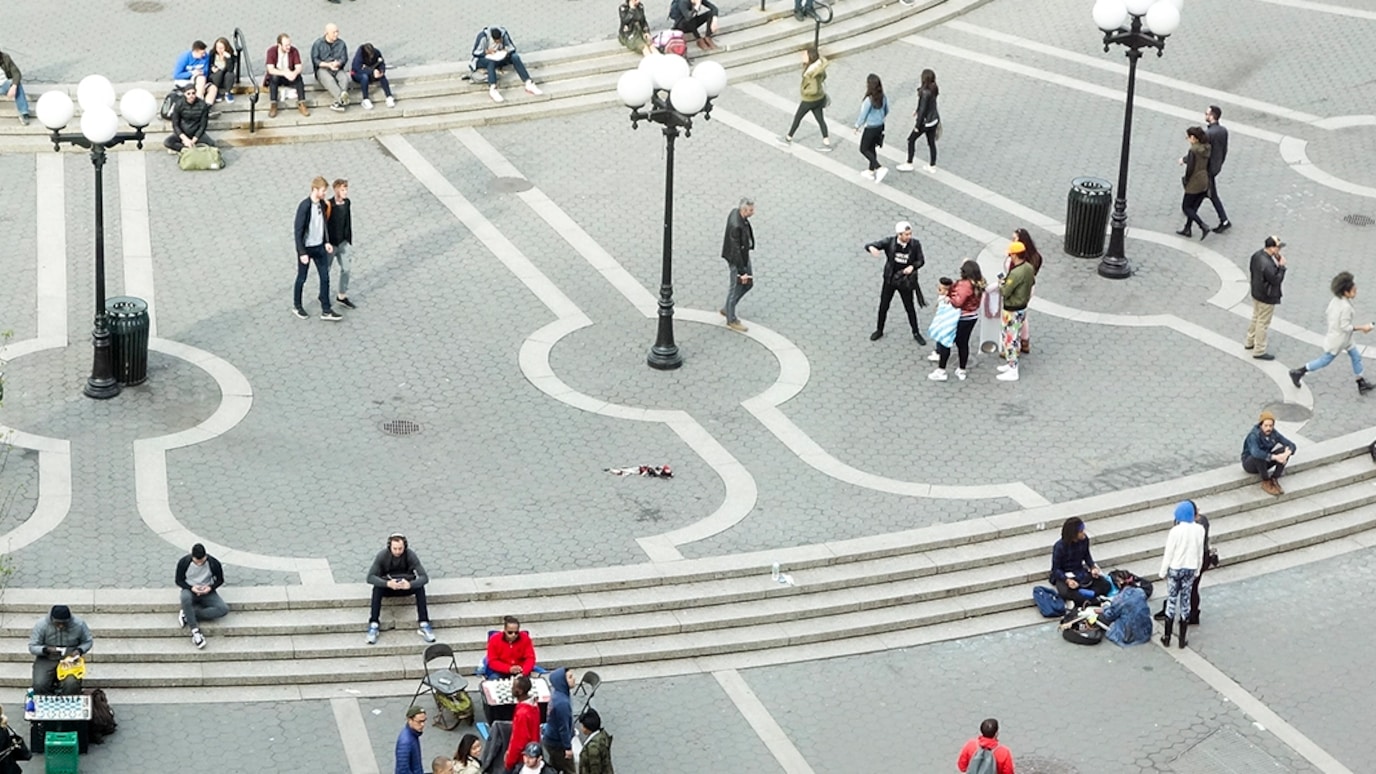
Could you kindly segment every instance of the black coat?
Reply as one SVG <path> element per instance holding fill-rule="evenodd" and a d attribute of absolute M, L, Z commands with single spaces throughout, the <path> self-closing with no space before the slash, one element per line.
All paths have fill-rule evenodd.
<path fill-rule="evenodd" d="M 1208 167 L 1208 173 L 1212 178 L 1220 173 L 1226 159 L 1228 144 L 1228 132 L 1221 124 L 1215 123 L 1207 126 L 1205 130 L 1207 140 L 1211 150 Z"/>
<path fill-rule="evenodd" d="M 899 251 L 897 236 L 895 235 L 865 245 L 867 251 L 872 248 L 881 250 L 885 255 L 885 262 L 883 270 L 883 279 L 886 284 L 892 284 L 895 273 L 900 272 L 910 265 L 914 268 L 914 275 L 926 264 L 920 241 L 914 237 L 908 241 L 909 252 L 905 255 Z M 920 285 L 914 276 L 914 289 L 916 290 L 918 303 L 925 308 L 927 304 Z"/>
<path fill-rule="evenodd" d="M 1281 286 L 1285 276 L 1286 267 L 1277 265 L 1275 260 L 1263 249 L 1255 252 L 1250 258 L 1250 291 L 1253 299 L 1268 304 L 1279 304 L 1282 296 Z"/>
<path fill-rule="evenodd" d="M 755 246 L 752 227 L 748 218 L 742 216 L 739 207 L 732 209 L 728 217 L 723 239 L 722 256 L 738 273 L 745 274 L 750 258 L 750 252 Z"/>

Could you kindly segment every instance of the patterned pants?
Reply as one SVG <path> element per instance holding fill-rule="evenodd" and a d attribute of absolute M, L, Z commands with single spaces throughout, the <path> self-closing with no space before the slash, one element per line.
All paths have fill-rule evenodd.
<path fill-rule="evenodd" d="M 1167 621 L 1178 618 L 1183 621 L 1188 619 L 1191 611 L 1190 603 L 1191 591 L 1196 570 L 1184 568 L 1170 568 L 1167 573 L 1167 594 L 1165 607 Z"/>
<path fill-rule="evenodd" d="M 1021 329 L 1025 320 L 1026 309 L 1012 311 L 1004 309 L 1002 313 L 1002 347 L 1004 357 L 1008 365 L 1014 368 L 1018 367 L 1018 360 Z"/>

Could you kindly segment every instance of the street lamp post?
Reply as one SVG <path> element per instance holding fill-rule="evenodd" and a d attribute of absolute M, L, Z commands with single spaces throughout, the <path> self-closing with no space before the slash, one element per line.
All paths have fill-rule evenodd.
<path fill-rule="evenodd" d="M 1132 273 L 1125 255 L 1126 197 L 1137 62 L 1144 48 L 1155 48 L 1159 57 L 1164 53 L 1165 39 L 1178 28 L 1183 0 L 1097 0 L 1092 12 L 1095 23 L 1104 33 L 1104 51 L 1108 52 L 1112 44 L 1124 45 L 1129 63 L 1129 69 L 1117 189 L 1112 213 L 1109 246 L 1098 267 L 1099 276 L 1121 280 Z"/>
<path fill-rule="evenodd" d="M 648 366 L 660 370 L 671 370 L 682 366 L 682 358 L 674 339 L 673 318 L 672 253 L 674 154 L 676 140 L 681 130 L 685 136 L 691 137 L 692 117 L 700 112 L 709 120 L 712 102 L 725 88 L 727 77 L 721 65 L 712 61 L 702 62 L 690 71 L 687 61 L 679 55 L 655 55 L 644 58 L 638 69 L 624 73 L 617 83 L 617 95 L 629 109 L 633 130 L 641 120 L 661 124 L 666 141 L 666 162 L 661 284 L 658 305 L 658 325 L 656 341 L 647 358 Z"/>
<path fill-rule="evenodd" d="M 61 132 L 74 117 L 74 105 L 68 94 L 58 91 L 48 91 L 38 100 L 37 111 L 41 123 L 50 130 L 54 151 L 60 151 L 63 143 L 88 149 L 94 167 L 95 181 L 95 316 L 92 334 L 93 360 L 92 370 L 83 391 L 89 398 L 106 399 L 119 395 L 121 388 L 115 376 L 105 301 L 104 225 L 103 206 L 103 170 L 107 149 L 133 140 L 141 150 L 145 137 L 144 130 L 156 114 L 157 104 L 152 94 L 143 89 L 130 89 L 119 102 L 120 113 L 135 131 L 118 133 L 118 117 L 115 112 L 115 92 L 109 80 L 100 75 L 90 75 L 81 81 L 77 88 L 78 101 L 81 106 L 80 134 Z"/>

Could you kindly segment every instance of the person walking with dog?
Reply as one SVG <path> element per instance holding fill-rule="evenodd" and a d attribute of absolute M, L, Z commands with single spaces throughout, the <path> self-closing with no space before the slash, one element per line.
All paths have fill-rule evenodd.
<path fill-rule="evenodd" d="M 1373 323 L 1358 324 L 1354 322 L 1355 313 L 1352 303 L 1358 292 L 1351 272 L 1341 272 L 1332 279 L 1330 286 L 1334 298 L 1330 300 L 1326 312 L 1327 330 L 1324 342 L 1324 351 L 1317 359 L 1288 372 L 1293 383 L 1298 389 L 1305 374 L 1325 368 L 1340 354 L 1345 353 L 1349 356 L 1359 394 L 1365 394 L 1375 386 L 1364 379 L 1363 374 L 1364 369 L 1360 350 L 1353 342 L 1354 332 L 1370 333 L 1373 329 Z"/>
<path fill-rule="evenodd" d="M 1183 501 L 1176 506 L 1174 513 L 1174 525 L 1168 534 L 1159 574 L 1167 581 L 1166 612 L 1163 635 L 1161 639 L 1163 646 L 1169 647 L 1175 622 L 1179 620 L 1178 648 L 1184 649 L 1187 645 L 1187 633 L 1189 622 L 1192 584 L 1202 565 L 1204 556 L 1205 531 L 1202 525 L 1195 523 L 1196 507 L 1192 501 Z"/>

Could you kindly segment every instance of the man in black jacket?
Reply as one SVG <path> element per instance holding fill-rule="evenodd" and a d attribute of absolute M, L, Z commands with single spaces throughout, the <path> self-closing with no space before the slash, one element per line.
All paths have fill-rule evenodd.
<path fill-rule="evenodd" d="M 751 265 L 750 253 L 755 247 L 753 232 L 749 219 L 755 212 L 753 199 L 746 197 L 741 199 L 737 208 L 733 209 L 729 215 L 725 230 L 722 252 L 722 256 L 728 264 L 730 285 L 724 308 L 719 311 L 727 320 L 727 326 L 738 332 L 745 332 L 749 329 L 740 322 L 736 315 L 736 305 L 753 286 L 753 269 Z"/>
<path fill-rule="evenodd" d="M 213 146 L 217 144 L 206 134 L 210 110 L 205 101 L 197 97 L 195 86 L 191 85 L 184 90 L 184 98 L 173 107 L 170 118 L 173 133 L 166 138 L 164 144 L 170 152 L 176 153 L 187 147 L 195 147 L 199 145 Z"/>
<path fill-rule="evenodd" d="M 208 554 L 202 543 L 193 544 L 191 552 L 180 559 L 176 567 L 175 582 L 180 589 L 180 600 L 179 623 L 182 628 L 190 627 L 192 644 L 199 649 L 205 647 L 205 639 L 198 626 L 200 620 L 219 619 L 229 613 L 229 608 L 216 591 L 225 582 L 221 564 L 216 558 Z"/>
<path fill-rule="evenodd" d="M 1253 311 L 1245 342 L 1245 349 L 1252 350 L 1254 359 L 1265 360 L 1275 360 L 1274 356 L 1266 352 L 1267 344 L 1267 334 L 1275 306 L 1280 303 L 1282 295 L 1281 287 L 1286 273 L 1286 261 L 1280 250 L 1286 245 L 1278 236 L 1270 236 L 1265 239 L 1264 248 L 1255 252 L 1250 258 L 1250 290 L 1253 301 Z"/>
<path fill-rule="evenodd" d="M 1214 208 L 1219 219 L 1219 225 L 1213 230 L 1219 234 L 1232 227 L 1217 192 L 1216 179 L 1221 171 L 1227 156 L 1228 140 L 1228 132 L 1219 122 L 1221 115 L 1221 108 L 1215 105 L 1210 105 L 1205 113 L 1206 126 L 1205 131 L 1210 150 L 1210 154 L 1207 168 L 1209 185 L 1208 190 L 1208 197 Z"/>
<path fill-rule="evenodd" d="M 343 318 L 331 308 L 329 289 L 329 258 L 333 251 L 333 247 L 328 240 L 327 227 L 327 199 L 329 186 L 325 178 L 317 176 L 312 182 L 310 195 L 298 205 L 294 222 L 294 241 L 299 263 L 294 287 L 293 312 L 300 319 L 307 319 L 307 314 L 302 304 L 302 293 L 310 265 L 314 263 L 320 283 L 319 298 L 322 311 L 320 316 L 322 320 L 337 321 Z"/>
<path fill-rule="evenodd" d="M 920 242 L 913 237 L 911 225 L 906 221 L 895 224 L 895 235 L 868 244 L 864 247 L 872 256 L 885 258 L 877 325 L 876 329 L 870 336 L 871 342 L 883 338 L 885 325 L 893 294 L 897 292 L 904 306 L 914 339 L 922 346 L 927 343 L 920 331 L 914 301 L 915 293 L 917 303 L 925 307 L 926 302 L 918 283 L 917 272 L 925 263 Z"/>
<path fill-rule="evenodd" d="M 416 553 L 410 549 L 405 535 L 397 532 L 389 536 L 387 546 L 377 554 L 367 574 L 367 580 L 372 586 L 369 626 L 366 640 L 368 644 L 376 644 L 379 635 L 381 603 L 383 597 L 415 595 L 418 620 L 418 633 L 427 643 L 435 641 L 428 615 L 428 611 L 424 587 L 428 580 L 428 576 Z"/>

